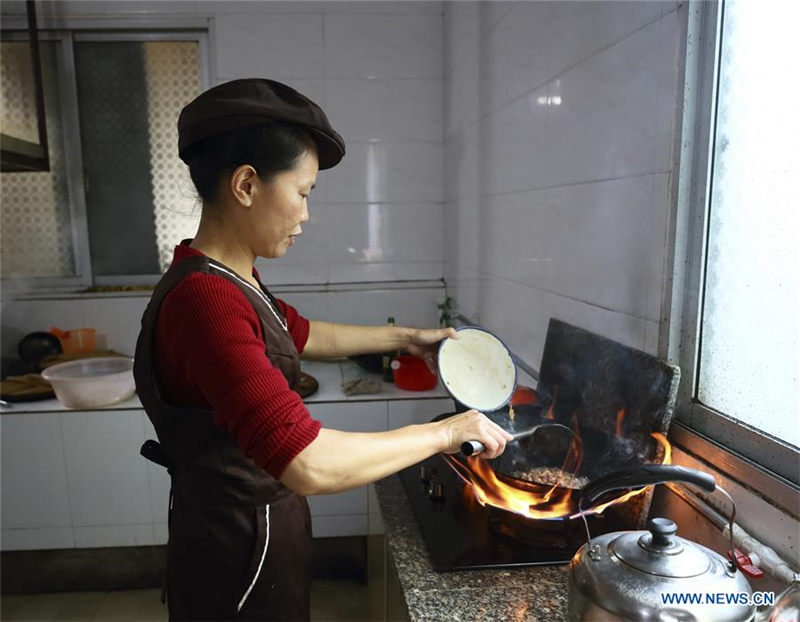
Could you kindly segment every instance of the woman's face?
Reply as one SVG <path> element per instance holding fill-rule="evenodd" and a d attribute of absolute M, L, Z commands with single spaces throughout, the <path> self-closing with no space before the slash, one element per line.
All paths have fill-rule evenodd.
<path fill-rule="evenodd" d="M 302 224 L 308 221 L 308 197 L 315 185 L 318 169 L 318 158 L 314 149 L 303 152 L 293 168 L 276 174 L 272 181 L 258 183 L 259 191 L 252 209 L 253 225 L 252 230 L 256 237 L 256 253 L 260 256 L 268 258 L 282 257 L 295 242 L 295 238 L 302 233 Z"/>

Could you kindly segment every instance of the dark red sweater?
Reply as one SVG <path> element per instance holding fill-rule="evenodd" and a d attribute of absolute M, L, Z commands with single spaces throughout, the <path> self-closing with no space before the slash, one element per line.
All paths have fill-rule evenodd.
<path fill-rule="evenodd" d="M 243 293 L 229 280 L 214 274 L 192 273 L 167 295 L 158 314 L 156 332 L 156 373 L 162 392 L 176 404 L 213 410 L 215 423 L 228 430 L 248 457 L 277 479 L 294 457 L 317 437 L 321 424 L 312 418 L 298 394 L 290 389 L 284 375 L 271 364 L 265 353 L 267 349 L 258 315 Z M 309 322 L 291 306 L 279 300 L 279 305 L 287 320 L 289 332 L 299 352 L 303 350 L 309 335 Z M 182 243 L 175 249 L 173 263 L 201 252 Z"/>

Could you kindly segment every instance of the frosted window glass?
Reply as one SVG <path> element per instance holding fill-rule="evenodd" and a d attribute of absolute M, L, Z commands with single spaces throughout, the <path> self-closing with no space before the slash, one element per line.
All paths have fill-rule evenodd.
<path fill-rule="evenodd" d="M 58 62 L 56 44 L 44 40 L 40 45 L 50 167 L 51 171 L 14 173 L 3 172 L 0 181 L 0 274 L 3 278 L 52 277 L 73 277 L 76 271 L 63 143 L 63 132 L 57 71 Z M 3 42 L 0 57 L 2 63 L 1 84 L 3 123 L 8 123 L 12 133 L 24 127 L 31 128 L 28 138 L 38 143 L 36 119 L 25 119 L 26 111 L 30 105 L 35 111 L 35 105 L 24 101 L 34 98 L 32 81 L 27 87 L 18 75 L 19 64 L 29 64 L 28 43 Z"/>
<path fill-rule="evenodd" d="M 168 268 L 174 247 L 183 238 L 194 236 L 199 222 L 200 211 L 187 169 L 177 156 L 177 121 L 180 109 L 201 91 L 198 43 L 193 41 L 117 42 L 76 42 L 75 53 L 85 176 L 88 181 L 86 196 L 93 271 L 97 275 L 156 274 Z"/>
<path fill-rule="evenodd" d="M 194 42 L 148 42 L 143 45 L 147 83 L 148 142 L 149 146 L 151 186 L 157 250 L 160 270 L 165 271 L 171 263 L 175 245 L 185 238 L 193 237 L 198 227 L 201 209 L 187 166 L 177 157 L 177 120 L 182 107 L 197 96 L 202 90 L 198 44 Z"/>
<path fill-rule="evenodd" d="M 58 44 L 44 40 L 41 51 L 51 171 L 47 172 L 3 173 L 0 179 L 0 277 L 77 277 L 76 242 L 83 226 L 88 228 L 92 273 L 96 276 L 156 274 L 167 269 L 176 243 L 195 234 L 201 211 L 186 167 L 177 156 L 177 119 L 181 108 L 202 90 L 198 41 L 79 41 L 74 47 L 76 74 L 59 74 Z M 32 85 L 26 85 L 19 76 L 30 63 L 27 43 L 2 41 L 0 88 L 3 125 L 20 136 L 29 125 L 32 139 L 38 140 L 38 127 L 26 115 L 25 101 L 33 97 Z M 66 158 L 62 127 L 75 121 L 62 117 L 60 80 L 76 80 L 83 159 L 83 175 L 76 175 L 75 163 Z M 87 220 L 73 221 L 67 178 L 71 166 L 73 179 L 84 180 Z"/>
<path fill-rule="evenodd" d="M 794 445 L 800 447 L 800 422 L 798 410 L 798 326 L 800 322 L 800 201 L 796 183 L 800 176 L 800 104 L 794 92 L 800 48 L 795 30 L 800 16 L 800 4 L 785 2 L 765 8 L 760 2 L 726 1 L 724 14 L 717 125 L 710 212 L 708 258 L 700 351 L 698 398 L 704 404 Z"/>

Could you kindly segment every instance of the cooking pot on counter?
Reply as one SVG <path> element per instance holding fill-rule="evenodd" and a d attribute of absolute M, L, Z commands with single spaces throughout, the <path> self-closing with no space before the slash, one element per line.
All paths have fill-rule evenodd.
<path fill-rule="evenodd" d="M 676 535 L 677 527 L 670 519 L 654 518 L 649 521 L 647 531 L 629 531 L 609 533 L 589 540 L 575 555 L 571 562 L 568 598 L 568 621 L 620 620 L 737 622 L 754 620 L 756 611 L 751 602 L 752 591 L 743 574 L 730 562 L 712 550 Z M 731 499 L 723 489 L 716 487 L 713 477 L 700 471 L 678 466 L 656 465 L 635 465 L 614 472 L 587 484 L 581 491 L 581 507 L 597 500 L 606 492 L 672 481 L 680 481 L 696 485 L 712 493 L 716 488 Z M 730 519 L 731 525 L 736 512 L 733 508 Z"/>

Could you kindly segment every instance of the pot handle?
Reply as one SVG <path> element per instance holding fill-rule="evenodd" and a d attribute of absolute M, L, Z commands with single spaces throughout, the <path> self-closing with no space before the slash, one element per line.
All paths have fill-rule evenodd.
<path fill-rule="evenodd" d="M 673 465 L 656 465 L 643 464 L 629 466 L 601 477 L 587 484 L 580 491 L 582 502 L 591 503 L 605 493 L 613 490 L 638 487 L 674 481 L 679 481 L 696 485 L 709 492 L 713 492 L 716 488 L 715 480 L 711 475 L 695 469 Z"/>

